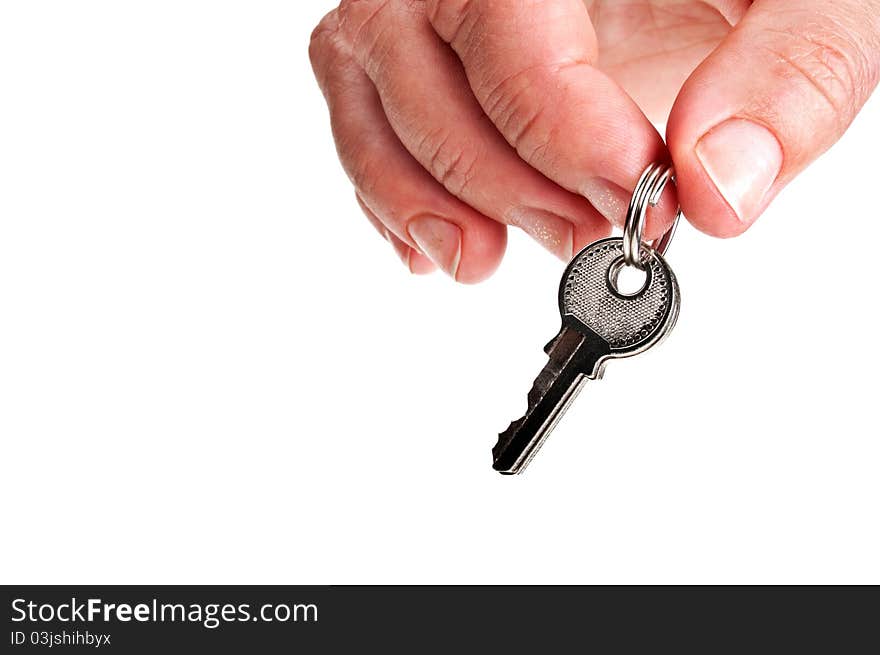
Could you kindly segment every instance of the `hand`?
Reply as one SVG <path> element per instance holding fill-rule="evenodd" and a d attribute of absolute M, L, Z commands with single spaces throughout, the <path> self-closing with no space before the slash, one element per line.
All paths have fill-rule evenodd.
<path fill-rule="evenodd" d="M 327 100 L 340 159 L 354 184 L 362 209 L 414 273 L 430 272 L 436 265 L 461 282 L 476 282 L 492 274 L 504 253 L 507 225 L 518 226 L 564 260 L 578 248 L 622 224 L 630 194 L 643 168 L 652 161 L 672 160 L 677 172 L 678 200 L 671 186 L 647 221 L 646 238 L 657 237 L 670 223 L 677 200 L 694 226 L 717 237 L 743 233 L 785 184 L 840 137 L 878 82 L 880 74 L 880 0 L 710 0 L 596 0 L 345 0 L 316 27 L 310 49 L 314 70 Z M 667 122 L 668 150 L 650 121 Z"/>

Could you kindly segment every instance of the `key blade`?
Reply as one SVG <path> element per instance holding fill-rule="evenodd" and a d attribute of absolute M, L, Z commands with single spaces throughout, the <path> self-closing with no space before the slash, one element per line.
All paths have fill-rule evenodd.
<path fill-rule="evenodd" d="M 549 361 L 538 375 L 528 395 L 528 406 L 525 415 L 514 422 L 501 434 L 493 450 L 493 468 L 503 474 L 518 474 L 523 472 L 575 397 L 586 380 L 597 375 L 604 359 L 611 353 L 610 346 L 600 337 L 583 326 L 578 326 L 578 330 L 565 325 L 559 334 L 548 346 Z"/>

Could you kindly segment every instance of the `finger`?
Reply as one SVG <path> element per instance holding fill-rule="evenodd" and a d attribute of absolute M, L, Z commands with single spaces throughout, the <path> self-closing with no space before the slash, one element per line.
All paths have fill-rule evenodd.
<path fill-rule="evenodd" d="M 668 140 L 676 169 L 683 211 L 698 228 L 716 236 L 732 236 L 743 232 L 758 217 L 775 195 L 794 177 L 841 136 L 876 85 L 880 71 L 880 3 L 876 0 L 844 0 L 840 2 L 758 0 L 720 46 L 697 68 L 685 84 L 672 110 L 668 126 Z"/>
<path fill-rule="evenodd" d="M 609 229 L 607 223 L 585 199 L 560 187 L 524 162 L 498 132 L 485 115 L 470 90 L 460 62 L 429 25 L 421 3 L 393 0 L 343 3 L 343 29 L 351 43 L 354 55 L 375 84 L 392 127 L 409 152 L 452 193 L 485 215 L 504 223 L 521 227 L 559 256 L 568 260 L 577 244 L 605 235 Z"/>
<path fill-rule="evenodd" d="M 428 16 L 437 33 L 452 46 L 462 62 L 472 90 L 485 113 L 524 160 L 565 188 L 587 197 L 613 224 L 622 225 L 631 193 L 644 169 L 650 162 L 669 160 L 662 139 L 635 103 L 613 80 L 593 66 L 597 57 L 596 38 L 583 0 L 550 0 L 524 2 L 520 0 L 427 0 Z M 650 215 L 645 235 L 655 237 L 672 222 L 675 192 L 670 187 L 660 206 Z"/>
<path fill-rule="evenodd" d="M 367 205 L 357 192 L 356 199 L 364 214 L 376 230 L 392 247 L 404 265 L 414 274 L 427 274 L 436 270 L 436 265 L 427 257 L 418 251 L 412 248 L 393 234 Z"/>
<path fill-rule="evenodd" d="M 413 159 L 400 143 L 387 121 L 374 87 L 352 58 L 339 34 L 338 14 L 332 11 L 315 31 L 310 49 L 314 69 L 327 101 L 340 160 L 364 203 L 389 231 L 407 246 L 424 254 L 440 268 L 460 282 L 476 282 L 489 276 L 501 261 L 506 244 L 506 228 L 482 215 L 450 194 Z M 416 258 L 416 265 L 422 270 L 425 265 Z"/>

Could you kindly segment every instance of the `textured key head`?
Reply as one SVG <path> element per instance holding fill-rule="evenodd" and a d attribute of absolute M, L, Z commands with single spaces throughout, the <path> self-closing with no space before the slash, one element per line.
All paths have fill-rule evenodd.
<path fill-rule="evenodd" d="M 560 310 L 564 319 L 573 318 L 599 335 L 611 346 L 612 354 L 619 357 L 638 353 L 660 341 L 668 334 L 677 319 L 679 307 L 679 291 L 675 276 L 662 257 L 651 249 L 643 248 L 642 261 L 647 274 L 644 285 L 640 290 L 630 295 L 622 294 L 616 287 L 617 274 L 623 266 L 623 243 L 621 238 L 608 238 L 590 244 L 575 256 L 563 276 L 559 294 Z"/>

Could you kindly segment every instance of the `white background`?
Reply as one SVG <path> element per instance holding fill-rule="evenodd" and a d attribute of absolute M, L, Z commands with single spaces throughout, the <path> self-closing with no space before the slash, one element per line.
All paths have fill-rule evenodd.
<path fill-rule="evenodd" d="M 335 156 L 324 106 L 306 58 L 309 32 L 331 2 L 106 2 L 3 3 L 0 16 L 0 581 L 8 583 L 514 583 L 880 583 L 877 291 L 879 97 L 874 97 L 843 140 L 788 188 L 747 236 L 725 242 L 682 227 L 668 255 L 684 294 L 680 322 L 668 342 L 641 357 L 609 363 L 604 381 L 589 384 L 524 476 L 503 478 L 489 468 L 495 435 L 524 410 L 526 393 L 545 359 L 541 347 L 557 330 L 556 288 L 563 265 L 517 232 L 499 272 L 482 286 L 462 287 L 441 276 L 412 277 L 361 215 Z"/>

